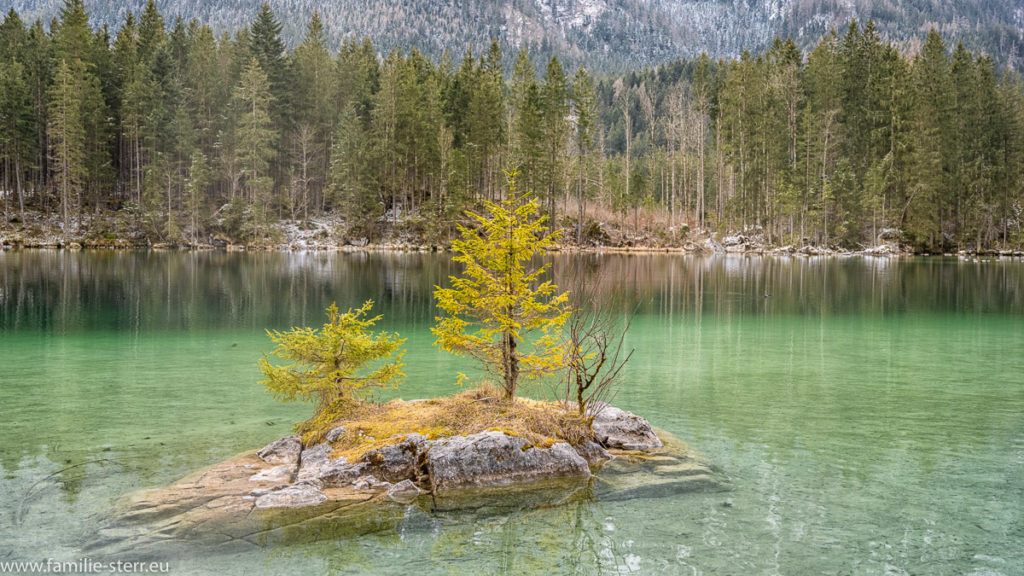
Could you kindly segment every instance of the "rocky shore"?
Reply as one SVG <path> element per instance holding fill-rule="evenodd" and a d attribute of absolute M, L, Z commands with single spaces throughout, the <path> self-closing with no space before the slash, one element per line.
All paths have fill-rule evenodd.
<path fill-rule="evenodd" d="M 566 442 L 534 447 L 521 437 L 497 430 L 433 438 L 415 433 L 396 435 L 390 443 L 351 460 L 334 454 L 333 446 L 351 433 L 340 426 L 331 430 L 323 442 L 304 446 L 298 436 L 290 436 L 199 471 L 170 486 L 131 494 L 123 501 L 110 528 L 100 534 L 100 542 L 120 541 L 126 547 L 135 542 L 157 543 L 162 540 L 199 537 L 208 542 L 239 540 L 264 543 L 267 538 L 299 538 L 311 531 L 365 532 L 383 529 L 410 506 L 427 513 L 491 506 L 533 506 L 554 504 L 580 498 L 619 499 L 656 496 L 685 491 L 726 489 L 727 482 L 686 445 L 665 433 L 657 433 L 644 418 L 607 405 L 593 420 L 594 439 L 573 446 Z"/>
<path fill-rule="evenodd" d="M 339 217 L 319 217 L 304 221 L 283 220 L 273 226 L 268 239 L 257 243 L 244 243 L 219 234 L 185 241 L 153 240 L 145 231 L 125 224 L 113 213 L 87 215 L 65 238 L 60 220 L 55 214 L 27 213 L 23 222 L 19 216 L 14 223 L 8 220 L 0 222 L 0 249 L 30 248 L 97 249 L 163 249 L 246 251 L 447 251 L 449 247 L 446 241 L 432 241 L 414 234 L 391 231 L 382 238 L 371 239 L 363 236 L 350 236 L 337 232 L 344 229 L 344 223 Z M 760 229 L 714 234 L 709 231 L 688 232 L 677 237 L 654 234 L 651 230 L 634 234 L 608 225 L 600 235 L 592 235 L 579 244 L 573 242 L 573 230 L 565 230 L 565 241 L 552 249 L 559 251 L 626 253 L 760 254 L 807 256 L 829 256 L 860 255 L 882 257 L 910 256 L 915 253 L 899 241 L 899 235 L 884 230 L 875 245 L 852 250 L 817 245 L 809 241 L 793 244 L 780 245 L 769 241 Z M 961 257 L 1024 257 L 1024 249 L 962 249 L 954 254 Z"/>

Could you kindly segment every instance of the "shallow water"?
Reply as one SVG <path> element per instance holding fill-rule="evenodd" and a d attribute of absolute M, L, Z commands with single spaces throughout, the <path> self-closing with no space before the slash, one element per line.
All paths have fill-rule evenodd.
<path fill-rule="evenodd" d="M 637 349 L 615 402 L 691 443 L 728 476 L 731 489 L 628 500 L 584 499 L 537 509 L 503 508 L 429 515 L 414 508 L 381 520 L 371 534 L 322 533 L 256 546 L 220 542 L 166 541 L 126 555 L 116 544 L 95 539 L 99 526 L 110 526 L 112 502 L 135 489 L 165 485 L 194 470 L 288 433 L 291 423 L 309 416 L 309 406 L 278 404 L 257 385 L 256 359 L 271 347 L 263 329 L 316 324 L 331 300 L 348 307 L 374 297 L 386 328 L 408 337 L 407 382 L 387 396 L 416 397 L 452 393 L 459 362 L 432 348 L 430 290 L 455 269 L 440 255 L 155 253 L 24 251 L 0 255 L 0 560 L 168 561 L 174 574 L 226 573 L 447 574 L 1024 574 L 1024 262 L 968 263 L 950 259 L 899 260 L 649 256 L 557 257 L 552 264 L 563 285 L 574 269 L 585 269 L 599 281 L 603 293 L 618 292 L 635 312 L 628 344 Z"/>

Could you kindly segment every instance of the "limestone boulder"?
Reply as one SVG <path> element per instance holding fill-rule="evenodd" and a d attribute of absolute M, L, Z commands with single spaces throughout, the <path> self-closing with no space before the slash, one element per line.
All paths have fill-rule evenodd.
<path fill-rule="evenodd" d="M 595 437 L 604 447 L 631 450 L 649 450 L 662 447 L 662 443 L 647 420 L 630 412 L 608 405 L 594 407 L 599 410 L 594 417 L 592 425 Z"/>
<path fill-rule="evenodd" d="M 318 482 L 325 485 L 333 486 L 351 483 L 361 476 L 365 474 L 366 464 L 362 463 L 350 464 L 344 457 L 336 458 L 330 458 L 331 448 L 327 443 L 322 443 L 302 451 L 297 476 L 297 482 Z"/>
<path fill-rule="evenodd" d="M 587 462 L 568 443 L 557 443 L 545 449 L 530 446 L 524 438 L 511 436 L 499 431 L 487 431 L 469 436 L 455 436 L 433 442 L 427 454 L 427 467 L 433 492 L 439 496 L 464 489 L 494 487 L 545 480 L 572 478 L 586 479 L 592 476 Z"/>
<path fill-rule="evenodd" d="M 361 460 L 367 464 L 367 469 L 377 477 L 392 483 L 396 483 L 406 479 L 411 479 L 415 477 L 420 455 L 428 445 L 427 438 L 419 434 L 412 434 L 407 436 L 400 442 L 373 450 L 365 454 Z"/>
<path fill-rule="evenodd" d="M 392 487 L 392 483 L 380 480 L 372 475 L 365 475 L 358 478 L 352 483 L 352 487 L 356 490 L 362 492 L 379 492 L 388 490 Z"/>
<path fill-rule="evenodd" d="M 576 451 L 592 468 L 600 466 L 603 463 L 615 457 L 599 443 L 592 441 L 586 441 L 581 444 L 574 447 Z"/>
<path fill-rule="evenodd" d="M 282 438 L 275 441 L 261 449 L 257 453 L 258 457 L 267 463 L 276 464 L 285 464 L 293 466 L 297 466 L 302 448 L 300 439 L 298 435 Z"/>

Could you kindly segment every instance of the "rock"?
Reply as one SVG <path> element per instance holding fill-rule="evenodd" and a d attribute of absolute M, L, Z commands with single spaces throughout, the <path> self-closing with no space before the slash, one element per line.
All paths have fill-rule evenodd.
<path fill-rule="evenodd" d="M 286 464 L 266 469 L 250 477 L 249 482 L 270 482 L 277 483 L 290 481 L 294 470 L 294 466 Z"/>
<path fill-rule="evenodd" d="M 330 459 L 329 455 L 331 450 L 329 445 L 324 442 L 313 447 L 302 451 L 297 478 L 297 482 L 310 481 L 316 481 L 328 485 L 338 485 L 351 483 L 362 475 L 366 467 L 366 463 L 349 464 L 345 458 Z"/>
<path fill-rule="evenodd" d="M 353 488 L 360 491 L 386 490 L 392 488 L 392 483 L 378 480 L 374 475 L 365 475 L 356 479 L 352 484 Z"/>
<path fill-rule="evenodd" d="M 255 507 L 259 509 L 274 508 L 293 508 L 318 505 L 326 501 L 327 497 L 315 483 L 305 482 L 299 482 L 280 490 L 258 497 L 255 502 Z"/>
<path fill-rule="evenodd" d="M 274 464 L 288 464 L 294 466 L 298 464 L 300 455 L 302 448 L 299 436 L 289 436 L 278 440 L 269 444 L 257 452 L 257 456 L 266 462 Z"/>
<path fill-rule="evenodd" d="M 346 431 L 345 426 L 339 426 L 334 428 L 327 433 L 325 438 L 328 443 L 334 443 L 341 439 L 344 435 Z"/>
<path fill-rule="evenodd" d="M 574 447 L 576 451 L 592 468 L 601 464 L 606 461 L 615 458 L 605 448 L 596 442 L 591 441 L 587 441 L 582 444 Z"/>
<path fill-rule="evenodd" d="M 409 526 L 409 515 L 420 515 L 425 523 L 438 511 L 474 509 L 476 514 L 504 514 L 511 511 L 596 499 L 609 501 L 659 497 L 682 492 L 728 490 L 728 481 L 673 435 L 659 431 L 664 447 L 644 453 L 612 450 L 616 457 L 604 463 L 597 477 L 588 473 L 585 458 L 564 443 L 545 450 L 530 446 L 525 440 L 495 432 L 423 442 L 420 459 L 426 463 L 431 482 L 417 484 L 406 479 L 390 486 L 368 470 L 368 462 L 349 464 L 340 459 L 331 460 L 329 446 L 314 446 L 305 458 L 307 467 L 313 462 L 348 478 L 348 483 L 335 486 L 313 479 L 290 485 L 252 482 L 253 474 L 272 468 L 251 451 L 193 473 L 170 486 L 135 492 L 120 500 L 115 508 L 116 520 L 95 535 L 103 543 L 116 542 L 116 550 L 138 554 L 141 546 L 166 547 L 167 539 L 236 546 L 242 551 L 273 543 L 323 541 Z M 603 454 L 596 444 L 579 447 L 588 455 Z M 434 495 L 426 499 L 433 485 Z"/>
<path fill-rule="evenodd" d="M 420 495 L 421 491 L 411 480 L 406 479 L 390 487 L 387 492 L 387 497 L 392 501 L 405 504 L 411 503 Z"/>
<path fill-rule="evenodd" d="M 412 479 L 415 475 L 420 452 L 424 450 L 427 440 L 425 436 L 418 434 L 411 434 L 399 443 L 376 449 L 365 454 L 363 459 L 368 465 L 369 469 L 379 476 L 390 482 L 399 482 L 405 479 Z"/>
<path fill-rule="evenodd" d="M 530 446 L 524 438 L 510 436 L 498 431 L 488 431 L 468 436 L 457 436 L 435 441 L 427 454 L 427 466 L 433 492 L 437 495 L 468 488 L 502 486 L 548 479 L 569 478 L 589 478 L 591 473 L 586 461 L 567 443 L 558 443 L 545 450 Z"/>
<path fill-rule="evenodd" d="M 714 254 L 724 254 L 726 251 L 725 247 L 720 243 L 710 238 L 705 241 L 705 246 L 708 251 Z"/>
<path fill-rule="evenodd" d="M 607 448 L 617 448 L 629 450 L 648 450 L 661 447 L 662 443 L 655 433 L 647 420 L 634 414 L 609 405 L 605 405 L 600 407 L 593 421 L 593 428 L 596 439 Z"/>
<path fill-rule="evenodd" d="M 353 483 L 360 477 L 366 474 L 367 467 L 366 463 L 343 464 L 344 459 L 340 459 L 341 462 L 335 461 L 318 475 L 317 479 L 326 485 L 331 486 L 339 486 Z"/>
<path fill-rule="evenodd" d="M 894 253 L 892 247 L 886 244 L 870 247 L 862 251 L 866 255 L 890 255 Z"/>

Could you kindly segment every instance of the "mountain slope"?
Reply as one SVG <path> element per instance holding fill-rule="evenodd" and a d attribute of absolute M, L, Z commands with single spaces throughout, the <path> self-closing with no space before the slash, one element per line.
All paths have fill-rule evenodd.
<path fill-rule="evenodd" d="M 572 63 L 581 61 L 606 70 L 660 62 L 677 57 L 693 57 L 705 52 L 714 57 L 735 57 L 745 48 L 758 52 L 777 36 L 792 36 L 804 48 L 812 47 L 829 28 L 843 28 L 850 18 L 873 19 L 882 34 L 913 52 L 928 29 L 935 26 L 950 42 L 963 41 L 969 48 L 991 54 L 997 61 L 1018 70 L 1024 62 L 1024 2 L 1018 0 L 735 0 L 270 0 L 270 5 L 283 24 L 286 40 L 293 45 L 301 38 L 310 15 L 318 9 L 333 40 L 349 37 L 369 37 L 383 50 L 413 46 L 433 57 L 448 49 L 458 52 L 469 46 L 485 47 L 492 37 L 498 37 L 507 55 L 525 43 L 537 54 L 555 53 Z M 251 22 L 262 0 L 157 0 L 158 9 L 170 20 L 179 16 L 187 20 L 195 18 L 219 31 L 235 31 Z M 146 0 L 93 0 L 87 3 L 94 22 L 119 26 L 129 9 L 139 13 Z M 52 18 L 64 3 L 60 0 L 12 0 L 11 5 L 27 20 Z"/>

